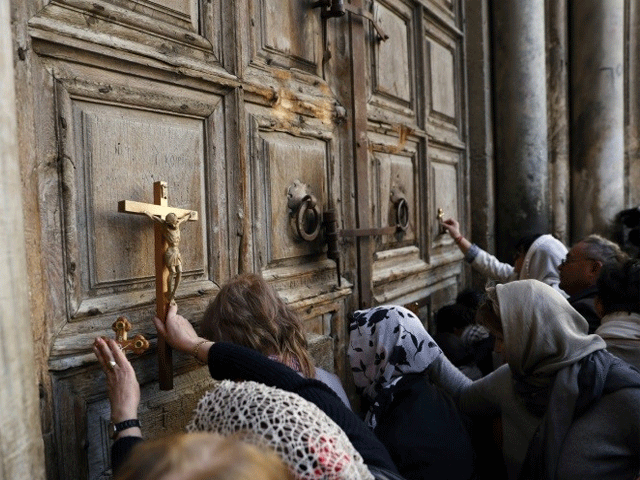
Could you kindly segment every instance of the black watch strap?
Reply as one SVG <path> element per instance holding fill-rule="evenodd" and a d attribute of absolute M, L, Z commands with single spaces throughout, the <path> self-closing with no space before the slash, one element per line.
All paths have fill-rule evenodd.
<path fill-rule="evenodd" d="M 118 423 L 112 424 L 112 438 L 119 432 L 129 428 L 137 427 L 141 426 L 139 419 L 130 419 Z"/>

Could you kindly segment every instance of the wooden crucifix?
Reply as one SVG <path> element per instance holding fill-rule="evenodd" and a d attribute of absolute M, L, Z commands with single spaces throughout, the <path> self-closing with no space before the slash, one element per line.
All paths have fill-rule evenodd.
<path fill-rule="evenodd" d="M 174 298 L 181 277 L 182 269 L 181 257 L 178 247 L 180 240 L 180 224 L 189 220 L 193 221 L 197 220 L 197 212 L 168 206 L 168 191 L 167 182 L 161 181 L 154 183 L 154 204 L 150 204 L 126 200 L 120 201 L 118 205 L 118 212 L 145 215 L 154 220 L 155 230 L 155 262 L 156 284 L 156 316 L 164 321 L 169 305 L 175 302 Z M 161 390 L 171 390 L 173 386 L 172 352 L 164 339 L 158 337 L 159 382 Z"/>
<path fill-rule="evenodd" d="M 131 351 L 138 355 L 149 349 L 149 342 L 140 334 L 135 335 L 133 339 L 128 339 L 128 333 L 131 329 L 132 325 L 126 317 L 121 316 L 111 325 L 116 334 L 115 339 L 120 346 L 121 350 L 125 351 Z"/>

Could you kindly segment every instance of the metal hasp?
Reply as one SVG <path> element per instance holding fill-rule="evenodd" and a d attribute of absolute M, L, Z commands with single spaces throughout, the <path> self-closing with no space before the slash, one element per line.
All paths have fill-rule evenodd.
<path fill-rule="evenodd" d="M 343 16 L 347 11 L 353 14 L 365 18 L 371 22 L 378 35 L 378 41 L 386 41 L 389 37 L 375 20 L 372 14 L 363 8 L 355 7 L 348 3 L 345 3 L 344 0 L 319 0 L 312 3 L 310 8 L 321 8 L 321 15 L 323 19 Z"/>
<path fill-rule="evenodd" d="M 309 186 L 299 180 L 295 180 L 293 184 L 288 188 L 287 195 L 287 205 L 293 226 L 293 229 L 299 239 L 309 242 L 314 241 L 318 236 L 322 222 L 322 215 L 318 207 L 316 198 L 312 193 Z"/>
<path fill-rule="evenodd" d="M 325 241 L 327 245 L 327 258 L 335 261 L 337 274 L 338 287 L 341 287 L 341 274 L 340 255 L 338 243 L 339 232 L 336 213 L 334 209 L 325 210 L 323 217 L 323 221 Z"/>
<path fill-rule="evenodd" d="M 409 224 L 409 207 L 405 197 L 400 190 L 393 189 L 391 193 L 391 200 L 394 205 L 395 210 L 396 224 L 391 226 L 375 228 L 368 228 L 344 230 L 340 230 L 339 234 L 343 237 L 355 237 L 372 236 L 385 235 L 400 234 L 407 231 Z"/>

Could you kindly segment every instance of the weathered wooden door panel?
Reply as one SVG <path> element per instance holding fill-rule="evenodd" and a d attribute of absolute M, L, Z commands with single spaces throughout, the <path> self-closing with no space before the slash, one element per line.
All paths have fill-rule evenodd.
<path fill-rule="evenodd" d="M 255 187 L 256 215 L 263 227 L 258 236 L 262 241 L 255 242 L 255 246 L 258 256 L 257 260 L 262 269 L 272 268 L 303 256 L 322 254 L 322 235 L 311 241 L 304 241 L 297 236 L 294 222 L 287 205 L 288 198 L 287 193 L 296 180 L 307 185 L 309 190 L 316 198 L 320 210 L 327 205 L 329 197 L 328 184 L 328 166 L 330 145 L 323 139 L 299 137 L 283 132 L 265 132 L 257 132 L 255 140 L 257 144 L 253 157 L 255 172 Z"/>
<path fill-rule="evenodd" d="M 259 63 L 290 68 L 297 68 L 312 73 L 318 74 L 322 56 L 321 47 L 321 33 L 320 18 L 317 12 L 310 8 L 310 2 L 304 1 L 291 2 L 286 0 L 251 0 L 251 19 L 253 44 L 252 61 Z"/>
<path fill-rule="evenodd" d="M 425 21 L 423 35 L 426 57 L 426 77 L 428 85 L 426 101 L 427 123 L 426 127 L 429 134 L 429 152 L 432 199 L 429 211 L 434 212 L 441 207 L 445 216 L 464 220 L 468 209 L 466 203 L 466 189 L 464 179 L 466 172 L 466 146 L 464 84 L 462 50 L 463 35 L 454 22 L 440 23 Z M 433 235 L 431 245 L 436 261 L 445 261 L 453 255 L 458 255 L 457 249 L 448 235 Z M 438 231 L 437 218 L 431 216 L 430 228 L 433 233 Z M 436 257 L 444 255 L 441 260 Z"/>
<path fill-rule="evenodd" d="M 54 377 L 53 386 L 58 414 L 55 419 L 57 442 L 57 453 L 60 457 L 59 478 L 74 478 L 106 479 L 111 478 L 111 451 L 108 447 L 111 443 L 108 429 L 110 412 L 109 401 L 101 392 L 105 379 L 100 369 L 94 368 L 69 371 Z M 146 438 L 158 438 L 184 429 L 201 396 L 211 387 L 212 381 L 206 369 L 193 370 L 175 378 L 175 389 L 181 393 L 177 395 L 172 392 L 160 391 L 156 382 L 158 373 L 156 359 L 152 356 L 146 356 L 136 361 L 136 372 L 141 385 L 141 405 L 138 413 Z"/>
<path fill-rule="evenodd" d="M 117 49 L 122 59 L 141 56 L 147 60 L 135 58 L 135 62 L 159 65 L 163 63 L 188 70 L 219 74 L 223 73 L 222 66 L 229 68 L 232 62 L 230 54 L 225 57 L 222 38 L 229 34 L 230 24 L 222 21 L 226 6 L 218 0 L 203 2 L 196 0 L 173 0 L 169 2 L 161 2 L 122 0 L 62 0 L 55 2 L 51 1 L 34 17 L 29 19 L 30 33 L 35 38 L 81 48 L 86 43 L 92 45 L 88 50 L 94 50 L 98 46 Z"/>
<path fill-rule="evenodd" d="M 153 226 L 145 217 L 133 217 L 117 213 L 117 202 L 124 199 L 153 203 L 153 181 L 166 180 L 169 186 L 169 198 L 172 205 L 201 212 L 200 222 L 185 225 L 182 245 L 184 277 L 180 292 L 184 295 L 213 288 L 212 273 L 217 278 L 228 270 L 228 264 L 209 265 L 207 241 L 211 240 L 216 251 L 228 249 L 225 236 L 207 236 L 209 222 L 217 223 L 221 219 L 209 216 L 209 207 L 224 204 L 224 196 L 214 199 L 214 204 L 205 201 L 207 190 L 224 191 L 224 101 L 221 95 L 208 95 L 179 88 L 162 87 L 151 81 L 139 81 L 133 86 L 121 75 L 106 75 L 82 68 L 73 72 L 61 72 L 56 85 L 59 110 L 56 115 L 60 126 L 62 166 L 63 211 L 67 235 L 66 258 L 70 319 L 116 311 L 155 298 L 153 254 Z M 218 154 L 220 162 L 210 162 Z M 68 73 L 74 73 L 73 81 L 67 77 Z"/>
<path fill-rule="evenodd" d="M 376 117 L 384 115 L 386 109 L 390 112 L 399 113 L 416 121 L 416 99 L 415 92 L 416 70 L 415 29 L 415 6 L 408 2 L 394 1 L 381 1 L 374 4 L 374 12 L 376 20 L 381 26 L 389 37 L 386 41 L 373 40 L 371 53 L 372 61 L 370 78 L 372 90 L 372 96 L 369 103 L 370 107 L 380 107 L 380 110 L 374 110 L 371 114 Z"/>
<path fill-rule="evenodd" d="M 344 301 L 351 293 L 351 286 L 344 278 L 338 287 L 337 265 L 326 257 L 325 237 L 321 231 L 315 239 L 308 241 L 299 237 L 295 225 L 295 213 L 288 208 L 288 190 L 296 181 L 305 184 L 317 202 L 317 218 L 320 222 L 324 211 L 338 206 L 341 185 L 340 168 L 344 159 L 339 156 L 349 133 L 337 127 L 345 115 L 341 100 L 329 86 L 337 79 L 323 73 L 322 25 L 319 12 L 310 8 L 310 2 L 298 2 L 250 0 L 250 51 L 245 55 L 246 67 L 244 74 L 249 186 L 251 194 L 251 211 L 253 267 L 272 283 L 279 293 L 301 316 L 308 331 L 322 335 L 332 335 L 335 340 L 336 363 L 332 367 L 342 373 L 344 360 L 342 328 L 344 316 Z"/>
<path fill-rule="evenodd" d="M 374 225 L 381 227 L 398 224 L 400 201 L 405 202 L 407 221 L 405 230 L 398 230 L 396 234 L 379 237 L 376 242 L 373 258 L 372 285 L 375 303 L 409 303 L 423 296 L 424 285 L 413 281 L 419 277 L 419 273 L 427 270 L 427 253 L 423 247 L 425 234 L 423 221 L 428 192 L 426 185 L 426 140 L 419 115 L 419 106 L 416 95 L 416 85 L 420 78 L 418 68 L 420 64 L 415 40 L 419 7 L 412 2 L 385 0 L 376 3 L 374 8 L 375 18 L 390 37 L 386 42 L 371 41 L 370 60 L 371 95 L 368 103 L 370 155 L 372 160 L 369 175 L 372 191 L 371 199 Z"/>
<path fill-rule="evenodd" d="M 452 2 L 417 3 L 397 0 L 382 0 L 374 4 L 375 18 L 390 37 L 386 42 L 371 40 L 370 84 L 371 92 L 368 103 L 370 155 L 372 162 L 357 167 L 367 169 L 372 193 L 370 200 L 374 226 L 393 225 L 396 210 L 393 200 L 400 192 L 409 207 L 409 224 L 406 231 L 377 239 L 372 262 L 372 286 L 375 302 L 429 305 L 428 297 L 445 289 L 448 293 L 435 295 L 439 298 L 434 307 L 455 295 L 455 286 L 461 274 L 460 256 L 448 236 L 442 234 L 437 222 L 437 209 L 442 208 L 446 215 L 464 219 L 466 212 L 464 178 L 465 158 L 464 85 L 462 73 L 462 57 L 459 7 Z"/>

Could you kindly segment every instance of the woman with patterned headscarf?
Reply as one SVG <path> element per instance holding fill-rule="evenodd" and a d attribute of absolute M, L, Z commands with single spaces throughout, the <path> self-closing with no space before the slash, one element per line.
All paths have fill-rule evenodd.
<path fill-rule="evenodd" d="M 418 479 L 473 479 L 474 471 L 473 451 L 470 438 L 453 401 L 430 382 L 425 372 L 436 359 L 444 355 L 415 315 L 405 308 L 396 306 L 381 306 L 354 312 L 350 324 L 350 340 L 348 354 L 355 384 L 362 398 L 366 412 L 365 420 L 388 450 L 400 473 L 409 480 Z"/>
<path fill-rule="evenodd" d="M 640 475 L 640 372 L 605 350 L 606 344 L 598 335 L 589 335 L 587 321 L 553 288 L 536 280 L 522 280 L 499 285 L 486 291 L 488 299 L 478 311 L 479 321 L 489 328 L 496 337 L 496 352 L 502 353 L 507 363 L 482 379 L 472 382 L 444 358 L 440 357 L 431 364 L 430 377 L 453 395 L 462 411 L 469 414 L 502 415 L 503 452 L 509 479 L 563 480 L 578 479 L 635 479 Z"/>

